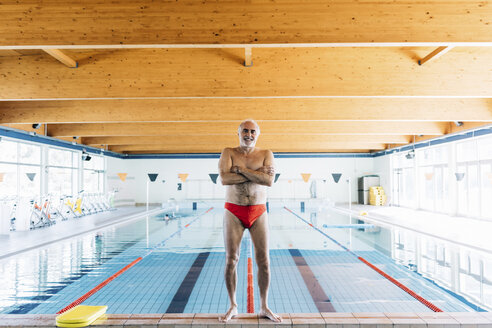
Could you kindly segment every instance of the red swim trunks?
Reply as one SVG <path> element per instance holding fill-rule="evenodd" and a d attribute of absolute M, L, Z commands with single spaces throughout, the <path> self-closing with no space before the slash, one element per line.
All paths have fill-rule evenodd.
<path fill-rule="evenodd" d="M 244 206 L 226 202 L 225 205 L 225 209 L 227 209 L 241 221 L 244 227 L 249 229 L 257 219 L 260 216 L 266 211 L 266 204 L 252 205 L 248 205 Z"/>

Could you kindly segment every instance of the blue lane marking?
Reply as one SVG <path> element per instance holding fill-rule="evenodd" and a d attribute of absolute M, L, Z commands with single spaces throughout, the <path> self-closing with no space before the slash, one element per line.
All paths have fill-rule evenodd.
<path fill-rule="evenodd" d="M 49 288 L 44 291 L 44 295 L 37 295 L 26 299 L 34 302 L 25 303 L 18 305 L 14 305 L 9 309 L 5 309 L 1 312 L 11 314 L 26 314 L 35 309 L 40 305 L 44 303 L 59 292 L 76 281 L 100 267 L 108 261 L 122 253 L 127 249 L 133 246 L 139 242 L 138 240 L 134 241 L 130 241 L 122 244 L 123 245 L 119 250 L 108 252 L 108 257 L 101 258 L 101 262 L 81 265 L 79 272 L 73 273 L 68 277 L 64 279 L 53 287 Z"/>
<path fill-rule="evenodd" d="M 211 252 L 204 252 L 199 254 L 194 262 L 190 268 L 187 274 L 173 298 L 169 306 L 166 311 L 166 313 L 183 313 L 192 292 L 210 253 Z"/>
<path fill-rule="evenodd" d="M 166 273 L 164 269 L 142 273 L 139 267 L 149 266 L 149 262 L 159 262 L 164 258 L 168 261 L 174 261 L 174 254 L 167 254 L 155 256 L 154 254 L 172 238 L 176 236 L 188 226 L 197 220 L 208 211 L 203 211 L 190 221 L 186 220 L 187 224 L 177 230 L 153 247 L 151 249 L 145 248 L 145 242 L 141 240 L 123 244 L 126 245 L 121 251 L 102 266 L 98 266 L 98 270 L 94 274 L 84 275 L 75 285 L 72 281 L 63 288 L 63 292 L 58 291 L 51 296 L 50 300 L 34 306 L 29 306 L 23 305 L 23 310 L 32 313 L 56 313 L 60 308 L 73 301 L 74 295 L 82 295 L 95 285 L 104 277 L 111 275 L 116 270 L 120 268 L 122 264 L 127 264 L 146 251 L 139 263 L 123 275 L 112 281 L 110 285 L 105 286 L 102 290 L 92 296 L 83 303 L 87 305 L 98 305 L 98 301 L 94 304 L 94 300 L 99 300 L 100 304 L 105 304 L 112 305 L 112 310 L 125 311 L 135 311 L 131 313 L 140 313 L 136 304 L 133 304 L 134 307 L 126 306 L 125 298 L 135 298 L 135 294 L 140 298 L 140 292 L 148 287 L 140 284 L 139 280 L 142 280 L 144 276 L 153 276 L 150 278 L 160 282 L 159 274 L 168 277 L 173 275 L 177 268 Z M 135 285 L 140 285 L 139 290 L 134 290 L 131 288 L 123 288 L 117 281 L 124 281 L 132 286 Z M 166 304 L 165 308 L 159 308 L 161 313 L 167 309 L 168 302 L 172 301 L 166 298 L 165 303 L 156 303 L 154 307 Z M 176 276 L 180 283 L 186 271 Z M 159 286 L 160 287 L 153 290 L 160 290 L 168 286 Z M 120 294 L 121 298 L 118 299 L 113 296 Z M 186 270 L 190 267 L 191 263 L 186 265 Z M 128 294 L 129 290 L 133 290 L 133 294 Z M 174 295 L 175 290 L 172 290 L 172 295 Z M 189 261 L 187 255 L 185 261 Z M 125 277 L 131 277 L 128 281 Z M 160 300 L 162 295 L 157 296 Z M 174 289 L 174 285 L 169 287 Z"/>
<path fill-rule="evenodd" d="M 431 301 L 440 307 L 445 311 L 455 311 L 458 307 L 460 312 L 464 312 L 469 311 L 468 304 L 456 304 L 456 299 L 453 299 L 448 295 L 444 293 L 439 293 L 429 281 L 421 279 L 420 275 L 414 272 L 411 272 L 394 263 L 394 261 L 378 252 L 371 252 L 359 251 L 369 258 L 368 259 L 372 261 L 375 259 L 368 254 L 378 254 L 379 259 L 384 258 L 385 260 L 375 264 L 383 265 L 385 271 L 396 279 L 401 280 L 409 279 L 404 282 L 407 287 L 411 288 L 421 294 L 421 296 Z M 360 256 L 349 249 L 330 236 L 311 224 L 306 220 L 291 210 L 286 207 L 283 207 L 288 211 L 332 241 L 349 253 L 357 258 Z M 362 306 L 355 311 L 369 311 L 370 309 L 364 309 Z M 354 310 L 343 310 L 347 312 L 354 312 Z M 413 277 L 414 275 L 419 276 L 419 278 Z M 398 274 L 405 274 L 402 276 L 396 275 Z M 332 303 L 336 303 L 333 299 Z M 476 308 L 476 306 L 472 306 L 472 308 Z M 440 289 L 444 289 L 441 286 Z"/>
<path fill-rule="evenodd" d="M 311 296 L 314 301 L 317 308 L 320 312 L 336 312 L 336 311 L 331 303 L 329 298 L 325 293 L 318 280 L 313 272 L 310 268 L 299 249 L 288 249 L 299 271 L 302 276 Z"/>

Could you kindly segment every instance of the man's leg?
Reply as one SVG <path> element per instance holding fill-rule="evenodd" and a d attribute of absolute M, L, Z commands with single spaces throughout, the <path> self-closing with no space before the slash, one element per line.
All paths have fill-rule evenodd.
<path fill-rule="evenodd" d="M 224 233 L 224 242 L 226 253 L 226 262 L 224 274 L 225 278 L 225 283 L 227 288 L 230 301 L 230 307 L 224 316 L 220 317 L 219 320 L 225 322 L 227 321 L 237 314 L 236 290 L 237 278 L 237 272 L 236 268 L 239 259 L 241 239 L 244 232 L 244 228 L 240 221 L 231 213 L 227 210 L 225 210 L 224 219 L 224 225 L 223 229 Z"/>
<path fill-rule="evenodd" d="M 250 229 L 250 233 L 255 251 L 255 257 L 258 268 L 258 283 L 260 294 L 260 311 L 259 315 L 262 317 L 266 317 L 276 322 L 281 322 L 281 317 L 272 312 L 268 307 L 268 291 L 270 280 L 269 246 L 268 241 L 268 228 L 267 211 L 258 218 Z"/>

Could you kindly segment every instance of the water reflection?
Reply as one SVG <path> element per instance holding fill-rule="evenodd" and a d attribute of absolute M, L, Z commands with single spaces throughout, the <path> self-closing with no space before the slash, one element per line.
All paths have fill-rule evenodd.
<path fill-rule="evenodd" d="M 439 285 L 458 297 L 470 303 L 469 305 L 477 310 L 481 308 L 492 310 L 492 250 L 488 251 L 453 243 L 448 241 L 409 230 L 395 227 L 367 227 L 369 222 L 364 221 L 364 217 L 351 218 L 351 224 L 361 225 L 361 228 L 353 229 L 347 229 L 346 238 L 350 241 L 354 238 L 394 259 L 398 263 L 407 267 Z M 358 243 L 353 244 L 349 242 L 356 252 Z"/>

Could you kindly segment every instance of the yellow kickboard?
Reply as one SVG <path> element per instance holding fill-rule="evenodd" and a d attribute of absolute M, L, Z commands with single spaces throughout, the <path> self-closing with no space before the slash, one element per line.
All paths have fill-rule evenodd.
<path fill-rule="evenodd" d="M 97 306 L 79 305 L 61 314 L 56 317 L 56 325 L 59 327 L 84 327 L 89 325 L 92 323 L 105 313 L 107 309 L 107 306 Z"/>

